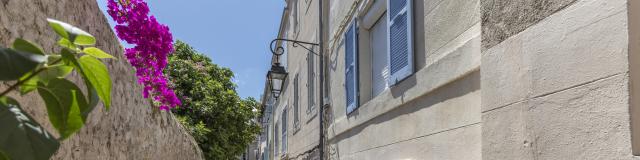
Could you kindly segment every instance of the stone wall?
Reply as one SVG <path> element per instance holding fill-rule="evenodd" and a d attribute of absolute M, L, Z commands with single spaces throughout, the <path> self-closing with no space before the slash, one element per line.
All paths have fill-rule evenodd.
<path fill-rule="evenodd" d="M 492 0 L 482 0 L 483 24 L 483 44 L 481 73 L 482 103 L 482 159 L 520 159 L 524 160 L 537 159 L 632 159 L 629 108 L 629 78 L 628 48 L 629 42 L 628 31 L 627 0 L 560 0 L 550 5 L 540 5 L 529 4 L 528 9 L 518 9 L 524 6 L 518 3 L 497 3 Z"/>
<path fill-rule="evenodd" d="M 85 127 L 76 134 L 62 143 L 61 147 L 53 159 L 203 159 L 202 154 L 192 137 L 187 133 L 170 113 L 162 112 L 152 109 L 147 100 L 141 96 L 141 86 L 137 85 L 134 70 L 126 61 L 122 54 L 123 48 L 108 25 L 107 20 L 98 7 L 96 1 L 86 0 L 0 0 L 0 45 L 5 46 L 10 46 L 14 39 L 20 37 L 41 44 L 46 52 L 53 52 L 60 49 L 54 46 L 58 36 L 49 28 L 46 22 L 46 18 L 52 18 L 64 21 L 76 26 L 94 35 L 97 39 L 97 47 L 102 49 L 116 56 L 120 60 L 106 60 L 113 84 L 112 95 L 112 108 L 108 111 L 99 105 L 92 113 L 86 123 Z M 55 130 L 48 122 L 47 113 L 41 100 L 35 93 L 18 98 L 28 113 L 55 135 Z M 70 78 L 79 83 L 78 75 L 74 73 Z M 6 84 L 0 85 L 0 89 L 6 89 Z M 12 97 L 20 97 L 14 93 Z"/>

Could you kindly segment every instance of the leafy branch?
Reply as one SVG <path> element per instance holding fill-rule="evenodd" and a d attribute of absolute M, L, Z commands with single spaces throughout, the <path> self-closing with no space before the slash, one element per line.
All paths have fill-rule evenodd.
<path fill-rule="evenodd" d="M 23 80 L 19 80 L 16 84 L 12 85 L 6 90 L 1 93 L 0 92 L 0 97 L 6 96 L 9 92 L 16 89 L 21 85 L 26 82 L 30 80 L 38 74 L 49 68 L 47 67 L 43 67 L 35 71 L 31 74 L 27 74 L 29 75 Z M 61 62 L 61 60 L 57 60 L 53 62 L 53 64 L 57 64 L 57 63 Z"/>
<path fill-rule="evenodd" d="M 61 37 L 57 43 L 62 49 L 56 53 L 47 53 L 38 45 L 26 40 L 18 38 L 14 42 L 11 48 L 0 47 L 0 81 L 16 81 L 16 83 L 10 86 L 4 91 L 0 93 L 0 134 L 0 159 L 48 159 L 58 150 L 60 143 L 81 129 L 90 114 L 100 101 L 101 101 L 108 111 L 111 103 L 111 80 L 106 65 L 97 59 L 115 58 L 100 49 L 94 47 L 96 40 L 92 35 L 78 28 L 66 23 L 51 19 L 47 19 L 51 28 Z M 35 90 L 45 103 L 49 120 L 58 133 L 59 137 L 54 137 L 28 115 L 14 98 L 7 96 L 10 92 L 17 90 L 23 96 Z M 74 71 L 80 74 L 84 81 L 86 89 L 86 94 L 73 82 L 64 78 Z"/>

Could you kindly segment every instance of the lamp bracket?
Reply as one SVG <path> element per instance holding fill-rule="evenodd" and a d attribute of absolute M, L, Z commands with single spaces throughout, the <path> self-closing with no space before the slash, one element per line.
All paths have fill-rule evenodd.
<path fill-rule="evenodd" d="M 293 43 L 293 47 L 298 47 L 298 46 L 302 47 L 312 53 L 317 56 L 319 56 L 319 54 L 318 54 L 309 47 L 318 46 L 320 45 L 317 43 L 306 42 L 302 41 L 286 39 L 279 38 L 271 41 L 270 47 L 271 51 L 274 55 L 279 56 L 283 54 L 284 54 L 284 49 L 282 46 L 278 46 L 274 48 L 276 42 L 281 41 L 287 42 L 291 42 Z"/>

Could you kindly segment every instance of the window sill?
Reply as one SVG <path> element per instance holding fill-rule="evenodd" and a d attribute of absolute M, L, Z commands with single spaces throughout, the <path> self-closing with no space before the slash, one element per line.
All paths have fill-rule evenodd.
<path fill-rule="evenodd" d="M 301 124 L 297 123 L 295 125 L 294 123 L 293 134 L 291 135 L 294 135 L 298 133 L 301 129 L 300 125 Z"/>
<path fill-rule="evenodd" d="M 317 118 L 317 112 L 318 112 L 316 107 L 312 107 L 310 110 L 310 111 L 307 112 L 307 116 L 306 123 L 310 123 L 316 116 Z"/>

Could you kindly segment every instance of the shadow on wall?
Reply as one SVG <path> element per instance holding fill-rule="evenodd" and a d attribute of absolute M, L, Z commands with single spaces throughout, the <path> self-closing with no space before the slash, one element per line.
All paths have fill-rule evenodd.
<path fill-rule="evenodd" d="M 439 88 L 431 92 L 392 110 L 351 129 L 335 137 L 330 143 L 331 144 L 350 138 L 362 132 L 363 130 L 371 125 L 375 125 L 380 124 L 401 116 L 413 113 L 420 110 L 428 108 L 436 104 L 452 99 L 463 96 L 476 91 L 480 90 L 480 71 L 477 70 L 462 78 Z M 414 79 L 409 78 L 404 81 L 413 81 L 406 84 L 416 83 Z M 336 148 L 338 146 L 331 146 L 331 149 Z"/>

